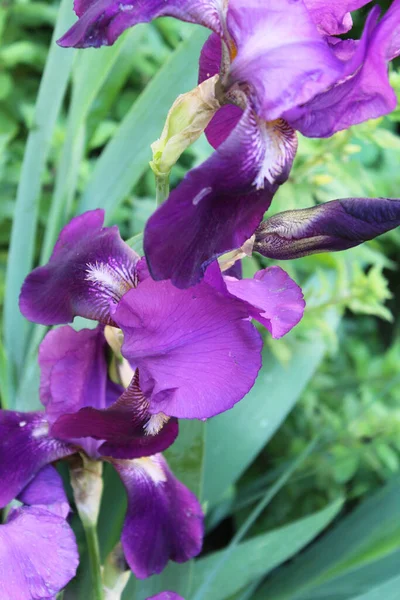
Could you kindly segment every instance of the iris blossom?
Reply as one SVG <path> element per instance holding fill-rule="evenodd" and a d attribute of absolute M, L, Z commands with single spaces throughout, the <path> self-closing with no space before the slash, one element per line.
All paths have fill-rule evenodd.
<path fill-rule="evenodd" d="M 71 322 L 77 314 L 120 329 L 123 335 L 122 354 L 136 372 L 137 392 L 143 396 L 155 423 L 167 417 L 192 418 L 207 418 L 233 407 L 253 386 L 261 365 L 262 337 L 251 322 L 251 318 L 258 320 L 276 338 L 283 336 L 300 321 L 304 308 L 304 300 L 300 289 L 281 268 L 273 267 L 260 271 L 251 279 L 240 280 L 223 276 L 216 262 L 208 268 L 203 281 L 190 289 L 180 290 L 169 281 L 154 281 L 149 275 L 145 259 L 141 258 L 122 240 L 116 227 L 103 228 L 104 211 L 95 210 L 74 218 L 62 231 L 48 264 L 33 271 L 26 279 L 21 292 L 20 307 L 23 314 L 32 321 L 48 325 Z"/>
<path fill-rule="evenodd" d="M 78 552 L 74 535 L 66 520 L 69 511 L 69 507 L 60 477 L 53 467 L 47 466 L 39 471 L 33 480 L 19 490 L 18 499 L 23 505 L 10 510 L 6 523 L 0 526 L 0 597 L 9 600 L 49 600 L 62 590 L 75 575 L 78 563 Z M 7 444 L 7 440 L 2 439 L 1 444 Z M 2 481 L 2 487 L 8 483 Z"/>
<path fill-rule="evenodd" d="M 169 16 L 206 26 L 213 32 L 203 49 L 200 62 L 200 82 L 219 74 L 215 92 L 221 107 L 207 129 L 208 139 L 217 150 L 206 162 L 190 172 L 148 222 L 145 233 L 145 253 L 154 279 L 170 279 L 179 287 L 186 287 L 199 281 L 208 265 L 216 256 L 241 246 L 254 232 L 270 204 L 277 187 L 287 179 L 297 147 L 295 129 L 310 137 L 326 137 L 357 123 L 392 112 L 396 105 L 396 96 L 388 82 L 387 63 L 400 54 L 400 0 L 395 0 L 383 18 L 379 20 L 379 6 L 372 7 L 360 41 L 336 37 L 352 28 L 351 11 L 368 4 L 368 0 L 342 0 L 335 2 L 320 0 L 173 0 L 152 0 L 145 2 L 134 0 L 76 0 L 74 6 L 79 20 L 58 42 L 64 46 L 86 47 L 112 44 L 126 28 L 163 16 Z"/>
<path fill-rule="evenodd" d="M 116 469 L 126 489 L 128 504 L 121 540 L 126 560 L 136 577 L 143 578 L 162 571 L 169 559 L 182 563 L 200 553 L 203 534 L 203 517 L 201 508 L 194 494 L 175 478 L 160 452 L 172 443 L 177 433 L 176 419 L 160 424 L 158 432 L 154 434 L 146 429 L 151 417 L 147 410 L 147 403 L 138 389 L 136 376 L 125 392 L 107 377 L 106 344 L 102 325 L 93 330 L 84 329 L 78 332 L 65 325 L 48 333 L 40 347 L 39 362 L 41 368 L 40 399 L 46 410 L 27 413 L 0 410 L 0 506 L 4 506 L 20 494 L 46 465 L 79 453 L 93 461 L 108 461 Z M 45 503 L 39 491 L 36 495 L 37 503 Z"/>

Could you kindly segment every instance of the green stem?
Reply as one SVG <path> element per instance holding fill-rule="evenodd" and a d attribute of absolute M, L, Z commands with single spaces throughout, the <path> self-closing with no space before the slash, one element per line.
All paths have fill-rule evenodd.
<path fill-rule="evenodd" d="M 104 600 L 103 586 L 101 570 L 101 563 L 99 545 L 96 526 L 87 524 L 84 524 L 85 533 L 88 551 L 89 559 L 93 590 L 93 600 Z"/>
<path fill-rule="evenodd" d="M 155 176 L 156 182 L 156 201 L 157 207 L 161 205 L 169 196 L 169 174 L 161 174 Z"/>

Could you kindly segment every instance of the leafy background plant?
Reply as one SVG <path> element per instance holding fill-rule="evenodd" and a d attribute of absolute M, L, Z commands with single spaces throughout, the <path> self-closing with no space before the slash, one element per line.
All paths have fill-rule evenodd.
<path fill-rule="evenodd" d="M 171 565 L 162 575 L 145 581 L 131 580 L 123 598 L 141 600 L 163 589 L 174 589 L 190 600 L 323 600 L 369 600 L 398 598 L 400 553 L 400 373 L 399 271 L 400 232 L 394 231 L 377 240 L 344 253 L 308 257 L 281 265 L 304 287 L 308 307 L 303 322 L 281 342 L 265 338 L 264 367 L 252 392 L 233 410 L 206 423 L 183 423 L 179 441 L 166 453 L 176 474 L 202 498 L 207 515 L 207 534 L 202 555 L 189 565 Z M 26 323 L 18 313 L 17 298 L 22 279 L 33 266 L 47 260 L 62 225 L 74 214 L 96 207 L 105 207 L 108 223 L 118 223 L 125 240 L 139 234 L 155 206 L 155 185 L 148 165 L 151 144 L 158 136 L 174 98 L 196 85 L 198 55 L 207 33 L 200 28 L 166 19 L 128 31 L 113 48 L 79 51 L 58 49 L 53 40 L 73 21 L 72 2 L 17 0 L 0 4 L 0 298 L 4 315 L 0 353 L 0 388 L 3 408 L 26 410 L 38 407 L 37 347 L 46 329 Z M 389 117 L 358 126 L 327 140 L 300 139 L 300 147 L 289 182 L 282 187 L 273 202 L 272 212 L 350 196 L 400 196 L 400 140 L 398 134 L 399 110 Z M 126 503 L 122 486 L 111 471 L 107 471 L 100 523 L 101 548 L 105 557 L 119 536 Z M 81 568 L 63 598 L 87 598 L 90 593 L 83 537 L 77 517 L 72 517 L 82 555 Z M 176 185 L 188 169 L 204 160 L 212 151 L 203 137 L 183 155 L 173 172 L 171 184 Z M 257 256 L 243 262 L 246 276 L 271 262 Z M 394 67 L 390 78 L 400 96 L 400 75 Z"/>

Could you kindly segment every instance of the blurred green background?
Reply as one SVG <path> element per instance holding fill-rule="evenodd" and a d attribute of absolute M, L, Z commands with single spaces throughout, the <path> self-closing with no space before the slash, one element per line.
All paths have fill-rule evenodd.
<path fill-rule="evenodd" d="M 173 588 L 188 599 L 231 600 L 375 600 L 400 598 L 400 278 L 398 266 L 400 231 L 396 230 L 374 241 L 344 253 L 313 256 L 281 264 L 304 289 L 308 307 L 303 322 L 281 341 L 265 339 L 264 367 L 253 391 L 233 410 L 204 424 L 184 423 L 179 442 L 167 453 L 176 473 L 202 497 L 207 514 L 207 532 L 202 557 L 192 565 L 174 566 L 146 583 L 131 581 L 123 598 L 142 600 L 159 589 Z M 0 3 L 0 298 L 4 315 L 0 353 L 0 381 L 3 407 L 26 410 L 38 407 L 37 346 L 45 330 L 26 324 L 18 312 L 17 299 L 22 280 L 32 267 L 47 260 L 61 226 L 73 215 L 91 208 L 105 207 L 108 223 L 117 223 L 125 240 L 141 232 L 155 205 L 155 184 L 149 167 L 150 145 L 161 132 L 167 112 L 176 96 L 196 86 L 198 54 L 208 34 L 200 28 L 167 19 L 126 32 L 113 48 L 79 51 L 60 49 L 51 38 L 57 21 L 59 35 L 74 21 L 71 2 L 17 0 Z M 400 197 L 400 109 L 388 117 L 352 128 L 326 140 L 302 139 L 290 179 L 277 194 L 270 213 L 307 206 L 337 198 L 371 196 Z M 105 556 L 118 538 L 125 506 L 124 490 L 108 471 L 101 525 L 102 552 Z M 171 186 L 176 185 L 188 169 L 201 162 L 212 152 L 204 136 L 184 154 L 173 171 Z M 65 598 L 89 598 L 85 556 L 79 572 Z M 256 255 L 243 263 L 246 276 L 270 262 Z M 392 65 L 391 82 L 400 95 L 400 75 Z M 354 22 L 357 37 L 361 32 L 365 9 Z M 74 524 L 84 556 L 83 540 L 78 522 Z"/>

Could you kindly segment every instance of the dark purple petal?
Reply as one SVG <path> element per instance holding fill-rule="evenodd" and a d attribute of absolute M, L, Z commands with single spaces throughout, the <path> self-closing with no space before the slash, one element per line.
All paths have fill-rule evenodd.
<path fill-rule="evenodd" d="M 214 148 L 218 148 L 228 137 L 239 122 L 244 112 L 237 106 L 231 104 L 227 104 L 219 109 L 210 122 L 205 131 L 206 136 L 209 142 Z M 217 34 L 212 34 L 205 43 L 201 52 L 199 63 L 199 84 L 218 73 L 219 74 L 222 54 L 221 49 L 221 39 Z"/>
<path fill-rule="evenodd" d="M 324 204 L 300 210 L 293 210 L 280 213 L 263 222 L 256 232 L 254 250 L 268 257 L 281 260 L 291 259 L 319 252 L 344 250 L 353 247 L 395 228 L 400 225 L 400 200 L 396 199 L 377 198 L 373 199 L 365 198 L 351 198 L 331 201 Z"/>
<path fill-rule="evenodd" d="M 228 291 L 235 296 L 245 301 L 250 307 L 249 314 L 265 326 L 274 338 L 280 338 L 291 330 L 301 319 L 304 313 L 305 303 L 301 289 L 289 276 L 284 270 L 277 266 L 273 266 L 257 272 L 252 279 L 245 279 L 239 280 L 229 277 L 225 279 Z"/>
<path fill-rule="evenodd" d="M 78 22 L 57 42 L 60 46 L 81 48 L 90 47 L 99 47 L 105 45 L 112 45 L 125 30 L 139 23 L 148 22 L 158 17 L 169 16 L 185 21 L 203 25 L 222 35 L 222 28 L 221 19 L 222 7 L 219 0 L 171 0 L 167 2 L 163 0 L 124 0 L 123 2 L 115 0 L 75 0 L 74 8 L 79 18 Z"/>
<path fill-rule="evenodd" d="M 75 575 L 79 560 L 78 550 L 72 530 L 63 518 L 41 508 L 35 507 L 24 507 L 12 511 L 6 524 L 0 526 L 0 598 L 7 600 L 43 600 L 55 597 Z"/>
<path fill-rule="evenodd" d="M 289 111 L 285 115 L 293 127 L 297 129 L 304 135 L 311 137 L 327 137 L 338 131 L 367 120 L 379 117 L 394 110 L 397 104 L 397 98 L 389 83 L 387 67 L 389 61 L 400 54 L 400 1 L 395 0 L 386 14 L 378 24 L 379 7 L 374 7 L 366 24 L 362 40 L 357 44 L 353 43 L 354 55 L 351 59 L 352 72 L 327 91 L 318 95 L 302 106 Z M 343 52 L 342 45 L 347 53 L 353 46 L 346 40 L 334 45 L 335 53 L 340 57 Z"/>
<path fill-rule="evenodd" d="M 191 559 L 201 551 L 203 536 L 203 516 L 200 504 L 193 493 L 175 478 L 161 454 L 152 457 L 130 461 L 114 461 L 114 465 L 126 488 L 128 499 L 128 507 L 121 539 L 126 559 L 135 576 L 141 579 L 161 572 L 170 560 L 181 563 Z"/>
<path fill-rule="evenodd" d="M 46 336 L 40 346 L 39 353 L 39 364 L 41 369 L 40 392 L 41 401 L 46 408 L 46 414 L 50 422 L 54 422 L 58 417 L 66 413 L 75 412 L 86 406 L 90 406 L 101 409 L 106 407 L 106 393 L 107 365 L 105 357 L 105 350 L 106 344 L 102 327 L 77 331 L 68 326 L 64 326 L 51 331 Z"/>
<path fill-rule="evenodd" d="M 147 600 L 184 600 L 183 598 L 174 592 L 167 591 L 148 598 Z"/>
<path fill-rule="evenodd" d="M 352 20 L 350 12 L 354 11 L 371 2 L 371 0 L 303 0 L 310 14 L 313 21 L 317 26 L 320 32 L 327 35 L 337 35 L 348 32 L 352 26 Z"/>
<path fill-rule="evenodd" d="M 237 54 L 231 65 L 226 84 L 227 88 L 235 84 L 249 86 L 254 109 L 260 117 L 269 121 L 281 118 L 284 112 L 313 98 L 316 94 L 325 90 L 343 76 L 343 63 L 335 56 L 326 40 L 319 32 L 302 1 L 284 0 L 277 2 L 273 0 L 236 0 L 229 4 L 227 19 L 228 30 L 233 39 Z"/>
<path fill-rule="evenodd" d="M 39 471 L 48 464 L 76 452 L 73 448 L 49 436 L 49 423 L 42 412 L 24 413 L 0 410 L 0 507 L 4 506 L 21 493 Z"/>
<path fill-rule="evenodd" d="M 170 281 L 158 282 L 148 279 L 123 297 L 114 314 L 114 318 L 124 333 L 123 355 L 139 368 L 140 388 L 149 400 L 151 413 L 163 412 L 168 415 L 184 418 L 207 418 L 230 408 L 248 392 L 254 383 L 261 364 L 261 340 L 259 334 L 248 320 L 248 309 L 238 300 L 222 293 L 203 282 L 187 290 L 177 289 Z"/>
<path fill-rule="evenodd" d="M 167 420 L 162 419 L 154 434 L 152 434 L 155 416 L 150 415 L 148 408 L 148 402 L 140 390 L 136 374 L 130 386 L 114 404 L 105 410 L 96 410 L 92 408 L 85 408 L 74 414 L 67 414 L 59 418 L 52 428 L 52 434 L 59 439 L 67 440 L 73 438 L 89 437 L 106 441 L 97 449 L 100 455 L 127 459 L 149 456 L 164 450 L 172 444 L 178 435 L 178 424 L 176 419 Z"/>
<path fill-rule="evenodd" d="M 63 485 L 62 479 L 54 467 L 48 465 L 40 470 L 33 480 L 28 484 L 18 496 L 18 500 L 24 504 L 29 505 L 36 506 L 40 505 L 50 511 L 62 517 L 66 518 L 69 513 L 70 509 L 67 497 Z"/>
<path fill-rule="evenodd" d="M 287 179 L 297 146 L 295 133 L 282 120 L 271 124 L 258 122 L 249 109 L 229 137 L 207 161 L 187 174 L 182 182 L 170 195 L 167 201 L 150 217 L 145 230 L 144 247 L 151 274 L 156 279 L 171 279 L 176 286 L 181 288 L 193 285 L 200 280 L 206 267 L 217 256 L 241 246 L 254 232 L 269 205 L 278 186 Z"/>
<path fill-rule="evenodd" d="M 26 279 L 23 285 L 20 297 L 20 309 L 24 316 L 32 321 L 46 325 L 51 325 L 72 322 L 77 315 L 105 323 L 111 323 L 109 315 L 110 304 L 115 304 L 125 292 L 136 284 L 135 266 L 140 257 L 122 241 L 117 227 L 103 228 L 104 210 L 97 209 L 76 217 L 62 230 L 48 264 L 35 269 Z"/>
<path fill-rule="evenodd" d="M 205 43 L 201 51 L 199 62 L 199 68 L 198 83 L 200 84 L 207 79 L 219 73 L 220 71 L 222 55 L 222 41 L 219 35 L 212 33 Z"/>

